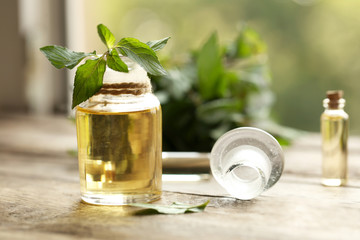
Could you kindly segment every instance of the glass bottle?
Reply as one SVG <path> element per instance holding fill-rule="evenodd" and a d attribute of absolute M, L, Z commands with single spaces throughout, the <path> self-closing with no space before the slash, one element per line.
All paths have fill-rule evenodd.
<path fill-rule="evenodd" d="M 217 140 L 211 152 L 210 163 L 211 170 L 213 175 L 219 184 L 223 187 L 233 196 L 239 199 L 246 200 L 251 199 L 259 195 L 264 191 L 272 187 L 279 179 L 283 170 L 284 160 L 283 151 L 276 139 L 266 132 L 260 129 L 248 127 L 242 127 L 230 131 L 226 133 Z"/>
<path fill-rule="evenodd" d="M 137 202 L 149 202 L 159 199 L 161 195 L 162 157 L 161 159 L 162 145 L 161 108 L 158 99 L 152 94 L 150 81 L 145 70 L 130 59 L 122 57 L 123 61 L 127 64 L 129 69 L 128 73 L 117 72 L 107 68 L 104 75 L 102 88 L 98 93 L 78 106 L 76 110 L 76 116 L 78 147 L 78 152 L 81 192 L 81 197 L 85 202 L 102 205 L 120 205 Z"/>
<path fill-rule="evenodd" d="M 348 114 L 344 111 L 345 101 L 342 97 L 344 93 L 341 91 L 327 91 L 327 98 L 322 102 L 325 109 L 321 116 L 322 151 L 322 184 L 326 186 L 338 186 L 345 185 L 347 181 L 347 150 L 348 128 Z"/>

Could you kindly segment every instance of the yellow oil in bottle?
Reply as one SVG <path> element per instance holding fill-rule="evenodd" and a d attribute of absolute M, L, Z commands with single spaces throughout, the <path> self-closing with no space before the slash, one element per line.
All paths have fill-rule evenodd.
<path fill-rule="evenodd" d="M 347 181 L 347 150 L 348 128 L 348 114 L 343 110 L 344 100 L 339 104 L 337 103 L 342 95 L 342 94 L 330 92 L 328 95 L 329 99 L 324 102 L 326 109 L 321 116 L 322 149 L 322 184 L 326 186 L 338 186 L 345 185 Z M 332 105 L 333 101 L 335 104 Z"/>
<path fill-rule="evenodd" d="M 323 142 L 322 146 L 323 150 L 323 160 L 322 169 L 323 175 L 322 184 L 330 186 L 338 186 L 346 184 L 347 178 L 347 137 L 348 127 L 347 120 L 340 116 L 332 116 L 322 115 L 322 132 Z"/>
<path fill-rule="evenodd" d="M 140 111 L 128 112 L 94 112 L 78 107 L 76 115 L 78 140 L 78 151 L 81 191 L 82 197 L 86 202 L 95 203 L 98 201 L 102 204 L 125 204 L 133 202 L 153 201 L 161 197 L 161 168 L 162 161 L 161 150 L 162 146 L 161 133 L 161 113 L 160 106 L 153 108 Z"/>

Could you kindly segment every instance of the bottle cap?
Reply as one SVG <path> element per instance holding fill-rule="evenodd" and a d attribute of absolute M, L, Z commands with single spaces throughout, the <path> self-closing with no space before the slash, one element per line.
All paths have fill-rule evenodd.
<path fill-rule="evenodd" d="M 246 127 L 241 127 L 229 131 L 223 135 L 217 140 L 212 149 L 210 157 L 210 165 L 212 173 L 217 182 L 231 195 L 239 199 L 245 200 L 252 199 L 271 187 L 278 181 L 282 173 L 284 164 L 284 157 L 282 149 L 280 145 L 276 139 L 268 133 L 258 128 Z"/>
<path fill-rule="evenodd" d="M 331 109 L 337 109 L 342 106 L 343 107 L 345 103 L 345 100 L 341 97 L 343 97 L 343 91 L 341 90 L 332 90 L 326 92 L 327 96 L 327 98 L 324 103 L 325 104 Z"/>
<path fill-rule="evenodd" d="M 332 91 L 327 91 L 326 94 L 327 94 L 327 98 L 331 100 L 329 101 L 335 100 L 337 100 L 341 99 L 343 95 L 343 91 L 341 90 L 330 90 Z"/>

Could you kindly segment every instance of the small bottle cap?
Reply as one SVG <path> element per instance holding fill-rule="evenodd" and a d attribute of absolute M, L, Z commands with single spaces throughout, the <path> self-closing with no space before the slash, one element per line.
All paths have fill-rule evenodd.
<path fill-rule="evenodd" d="M 343 96 L 343 91 L 341 90 L 330 90 L 332 91 L 327 91 L 327 93 L 326 91 L 327 97 L 330 101 L 334 100 L 336 101 L 342 98 Z"/>
<path fill-rule="evenodd" d="M 327 96 L 327 99 L 324 100 L 324 106 L 326 106 L 331 109 L 338 109 L 343 107 L 345 103 L 345 100 L 341 97 L 343 97 L 343 91 L 341 90 L 332 90 L 326 92 Z"/>

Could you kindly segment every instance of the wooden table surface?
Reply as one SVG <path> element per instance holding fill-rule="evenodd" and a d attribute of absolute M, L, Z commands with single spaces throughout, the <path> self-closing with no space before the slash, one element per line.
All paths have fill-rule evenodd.
<path fill-rule="evenodd" d="M 192 214 L 133 216 L 134 209 L 130 207 L 93 206 L 80 201 L 77 159 L 67 152 L 76 149 L 76 138 L 75 125 L 63 117 L 40 117 L 0 114 L 0 239 L 108 239 L 236 239 L 360 239 L 360 139 L 355 137 L 349 139 L 349 184 L 345 187 L 324 187 L 320 185 L 321 165 L 320 138 L 318 134 L 305 135 L 299 139 L 290 147 L 285 150 L 285 170 L 279 182 L 272 188 L 257 198 L 250 201 L 236 200 L 225 193 L 213 179 L 197 182 L 164 182 L 162 199 L 156 203 L 169 204 L 175 201 L 193 204 L 201 203 L 209 199 L 210 203 L 204 212 Z"/>

